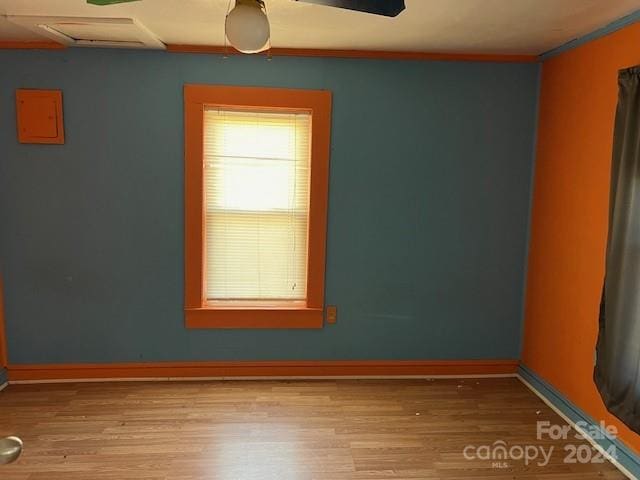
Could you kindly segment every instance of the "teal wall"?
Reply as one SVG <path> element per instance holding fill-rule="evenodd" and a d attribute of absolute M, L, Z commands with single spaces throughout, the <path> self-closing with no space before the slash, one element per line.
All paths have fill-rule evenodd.
<path fill-rule="evenodd" d="M 105 50 L 72 50 L 60 52 L 0 51 L 0 262 L 5 283 L 6 320 L 10 362 L 17 363 L 92 362 L 155 360 L 366 359 L 467 359 L 519 357 L 523 281 L 532 161 L 537 65 L 312 58 L 233 56 L 229 57 Z M 338 324 L 317 331 L 185 330 L 183 326 L 183 133 L 182 86 L 186 83 L 232 84 L 327 89 L 334 93 L 326 290 L 326 303 L 338 305 Z M 66 144 L 62 146 L 21 145 L 16 142 L 14 92 L 17 87 L 63 89 Z"/>

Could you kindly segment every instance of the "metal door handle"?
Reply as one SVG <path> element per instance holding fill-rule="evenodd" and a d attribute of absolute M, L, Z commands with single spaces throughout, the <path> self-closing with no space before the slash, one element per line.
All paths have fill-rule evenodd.
<path fill-rule="evenodd" d="M 11 463 L 18 459 L 22 451 L 23 443 L 21 439 L 17 437 L 13 436 L 8 436 L 10 437 L 0 438 L 0 465 L 5 464 Z"/>

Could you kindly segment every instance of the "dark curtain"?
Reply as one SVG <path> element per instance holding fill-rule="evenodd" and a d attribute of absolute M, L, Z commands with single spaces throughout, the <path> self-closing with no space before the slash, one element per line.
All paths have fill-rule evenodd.
<path fill-rule="evenodd" d="M 606 271 L 600 310 L 598 343 L 594 379 L 607 408 L 633 430 L 640 433 L 640 232 L 640 66 L 620 71 L 618 79 L 619 93 L 615 124 L 610 195 L 609 229 L 606 259 Z"/>

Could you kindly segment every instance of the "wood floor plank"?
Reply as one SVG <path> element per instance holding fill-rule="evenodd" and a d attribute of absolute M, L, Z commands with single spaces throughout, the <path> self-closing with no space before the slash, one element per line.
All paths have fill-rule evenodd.
<path fill-rule="evenodd" d="M 0 436 L 18 434 L 25 442 L 24 454 L 16 464 L 0 467 L 1 480 L 130 480 L 255 480 L 355 480 L 442 479 L 617 480 L 625 477 L 609 463 L 565 464 L 566 445 L 589 445 L 583 440 L 536 439 L 536 421 L 565 425 L 560 418 L 517 380 L 512 378 L 477 379 L 451 379 L 268 381 L 98 383 L 46 385 L 11 385 L 0 393 Z M 527 445 L 554 450 L 546 466 L 510 459 L 501 462 L 465 458 L 463 451 L 466 446 L 492 445 L 499 441 L 512 445 Z"/>

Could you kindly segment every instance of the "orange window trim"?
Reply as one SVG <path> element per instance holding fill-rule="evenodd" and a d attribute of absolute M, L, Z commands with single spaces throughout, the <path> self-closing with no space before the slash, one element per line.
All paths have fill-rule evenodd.
<path fill-rule="evenodd" d="M 5 330 L 4 307 L 3 285 L 2 278 L 0 278 L 0 368 L 5 367 L 8 362 L 7 354 L 6 335 Z"/>
<path fill-rule="evenodd" d="M 331 91 L 209 85 L 184 85 L 185 122 L 185 323 L 187 328 L 321 328 L 323 323 L 324 287 L 331 119 Z M 306 111 L 312 114 L 310 198 L 308 244 L 307 303 L 296 307 L 286 303 L 277 306 L 270 302 L 268 306 L 226 306 L 217 302 L 207 302 L 204 293 L 204 238 L 203 147 L 203 116 L 205 106 L 262 110 Z"/>

